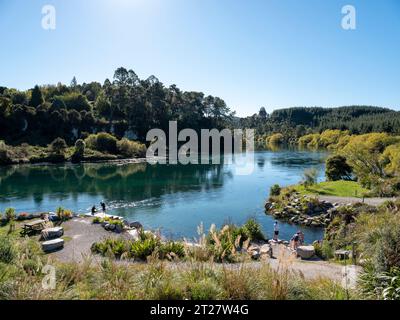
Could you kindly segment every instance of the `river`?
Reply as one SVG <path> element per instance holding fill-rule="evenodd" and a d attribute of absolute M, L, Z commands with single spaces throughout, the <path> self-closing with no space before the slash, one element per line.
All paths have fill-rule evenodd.
<path fill-rule="evenodd" d="M 250 217 L 255 217 L 261 224 L 265 233 L 271 237 L 274 219 L 265 215 L 263 205 L 268 195 L 271 185 L 276 183 L 282 186 L 298 183 L 305 169 L 313 167 L 317 168 L 323 178 L 325 153 L 319 152 L 285 150 L 256 152 L 253 156 L 247 155 L 244 159 L 248 167 L 253 168 L 252 173 L 243 175 L 238 169 L 240 165 L 236 163 L 229 163 L 214 165 L 153 165 L 145 163 L 131 164 L 117 164 L 49 165 L 33 166 L 25 165 L 0 168 L 0 211 L 4 212 L 6 207 L 13 207 L 18 212 L 40 212 L 55 211 L 58 205 L 78 213 L 87 213 L 93 205 L 99 206 L 100 201 L 105 200 L 109 213 L 125 216 L 130 220 L 140 221 L 146 228 L 159 229 L 164 235 L 175 239 L 185 237 L 189 239 L 197 236 L 197 227 L 202 222 L 206 231 L 214 222 L 218 227 L 227 222 L 242 224 Z M 303 230 L 307 243 L 322 238 L 324 230 L 300 227 L 282 222 L 280 238 L 288 239 L 299 229 Z"/>

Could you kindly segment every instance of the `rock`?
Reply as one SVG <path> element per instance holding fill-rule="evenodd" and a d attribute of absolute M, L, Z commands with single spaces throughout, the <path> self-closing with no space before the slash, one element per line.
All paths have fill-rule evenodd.
<path fill-rule="evenodd" d="M 137 221 L 133 222 L 132 222 L 128 225 L 132 228 L 139 229 L 143 229 L 143 227 L 141 223 Z"/>
<path fill-rule="evenodd" d="M 56 227 L 54 228 L 48 228 L 41 231 L 41 239 L 48 240 L 57 238 L 61 237 L 64 233 L 63 227 Z"/>
<path fill-rule="evenodd" d="M 42 250 L 46 252 L 49 252 L 54 251 L 60 249 L 64 247 L 64 240 L 59 238 L 60 239 L 57 239 L 46 241 L 42 243 Z"/>
<path fill-rule="evenodd" d="M 251 254 L 251 258 L 254 260 L 258 260 L 260 257 L 260 252 L 256 251 L 253 251 Z"/>
<path fill-rule="evenodd" d="M 267 256 L 272 258 L 273 252 L 272 247 L 270 245 L 266 244 L 264 245 L 262 245 L 259 252 L 261 256 Z"/>
<path fill-rule="evenodd" d="M 118 223 L 115 227 L 115 232 L 120 233 L 123 231 L 123 226 L 119 224 Z"/>
<path fill-rule="evenodd" d="M 53 213 L 49 213 L 48 217 L 49 221 L 55 222 L 60 221 L 60 218 L 56 215 L 58 214 Z"/>
<path fill-rule="evenodd" d="M 133 230 L 128 230 L 127 233 L 131 238 L 135 241 L 139 240 L 139 233 L 138 229 L 131 229 Z"/>
<path fill-rule="evenodd" d="M 260 250 L 260 247 L 256 245 L 252 244 L 247 248 L 247 252 L 250 254 L 252 254 L 252 252 L 258 252 L 259 254 Z"/>
<path fill-rule="evenodd" d="M 303 259 L 308 259 L 312 258 L 315 254 L 315 250 L 313 246 L 299 246 L 297 249 L 297 255 Z"/>
<path fill-rule="evenodd" d="M 116 225 L 114 224 L 109 224 L 108 230 L 112 231 L 116 230 Z"/>

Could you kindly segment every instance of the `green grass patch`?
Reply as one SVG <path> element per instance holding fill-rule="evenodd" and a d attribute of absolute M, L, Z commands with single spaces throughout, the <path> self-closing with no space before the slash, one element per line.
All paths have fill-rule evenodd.
<path fill-rule="evenodd" d="M 369 190 L 362 187 L 358 182 L 352 181 L 331 181 L 323 182 L 307 187 L 300 185 L 292 186 L 296 191 L 303 195 L 307 195 L 311 194 L 316 195 L 337 196 L 342 197 L 360 197 L 367 196 Z"/>

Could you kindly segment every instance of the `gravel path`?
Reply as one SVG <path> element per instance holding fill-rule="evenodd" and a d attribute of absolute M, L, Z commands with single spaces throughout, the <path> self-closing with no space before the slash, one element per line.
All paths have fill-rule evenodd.
<path fill-rule="evenodd" d="M 335 263 L 326 262 L 319 259 L 304 261 L 295 257 L 291 250 L 282 245 L 273 245 L 273 252 L 274 258 L 259 262 L 247 262 L 243 264 L 216 264 L 216 267 L 240 268 L 242 265 L 252 269 L 256 272 L 263 264 L 267 263 L 275 270 L 289 270 L 293 272 L 301 274 L 306 279 L 327 278 L 343 284 L 344 274 L 347 271 L 349 282 L 349 287 L 354 287 L 359 267 L 349 266 L 345 270 L 343 266 Z M 86 256 L 91 256 L 91 245 L 96 242 L 108 237 L 123 237 L 124 235 L 107 232 L 99 224 L 92 224 L 92 218 L 75 218 L 63 224 L 65 245 L 63 250 L 49 254 L 51 256 L 62 262 L 82 262 Z M 170 264 L 174 267 L 182 268 L 187 262 Z"/>
<path fill-rule="evenodd" d="M 65 242 L 64 249 L 50 254 L 52 256 L 63 262 L 69 262 L 73 261 L 78 262 L 82 262 L 85 256 L 91 255 L 91 247 L 94 242 L 97 242 L 110 237 L 120 237 L 120 235 L 106 231 L 100 224 L 92 224 L 92 218 L 88 217 L 86 218 L 75 218 L 62 224 L 64 231 L 64 235 L 63 237 Z"/>
<path fill-rule="evenodd" d="M 324 200 L 333 203 L 337 203 L 347 205 L 345 204 L 353 203 L 351 204 L 363 202 L 369 205 L 376 206 L 377 206 L 389 200 L 396 200 L 396 198 L 364 198 L 364 202 L 362 198 L 351 197 L 347 197 L 327 196 L 320 195 L 317 197 L 321 200 Z"/>

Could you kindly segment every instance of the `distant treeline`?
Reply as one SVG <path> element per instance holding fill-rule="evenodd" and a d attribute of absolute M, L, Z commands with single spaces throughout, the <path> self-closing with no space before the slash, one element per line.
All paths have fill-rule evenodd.
<path fill-rule="evenodd" d="M 24 142 L 35 145 L 46 145 L 58 137 L 63 138 L 67 143 L 72 144 L 79 138 L 86 138 L 90 133 L 101 132 L 109 132 L 120 138 L 124 136 L 143 141 L 148 130 L 155 128 L 167 130 L 169 121 L 174 120 L 178 121 L 179 128 L 191 128 L 195 129 L 206 128 L 222 128 L 230 125 L 233 114 L 224 101 L 218 97 L 208 96 L 201 92 L 189 91 L 182 91 L 176 86 L 165 87 L 156 77 L 152 76 L 144 80 L 140 79 L 134 71 L 120 68 L 115 71 L 113 80 L 106 79 L 103 84 L 96 82 L 78 84 L 75 77 L 69 86 L 60 83 L 56 85 L 36 86 L 32 90 L 20 91 L 15 89 L 0 87 L 0 140 L 4 140 L 9 144 L 20 144 Z"/>
<path fill-rule="evenodd" d="M 168 131 L 168 121 L 177 121 L 179 129 L 190 128 L 195 130 L 217 128 L 255 128 L 258 136 L 267 136 L 278 132 L 283 134 L 285 141 L 289 142 L 307 134 L 319 132 L 329 129 L 347 130 L 352 134 L 361 134 L 373 132 L 383 132 L 400 134 L 400 113 L 386 108 L 363 106 L 352 106 L 336 108 L 302 107 L 280 109 L 269 114 L 262 107 L 258 114 L 244 118 L 234 117 L 234 113 L 221 98 L 215 97 L 196 91 L 181 91 L 175 84 L 167 87 L 155 77 L 151 76 L 145 80 L 141 79 L 132 71 L 121 67 L 116 70 L 112 80 L 106 79 L 103 84 L 96 82 L 79 84 L 74 77 L 69 86 L 64 84 L 37 86 L 30 90 L 24 91 L 4 87 L 0 87 L 0 139 L 9 144 L 17 145 L 23 143 L 45 146 L 58 137 L 63 138 L 70 146 L 78 139 L 84 139 L 91 133 L 108 132 L 119 138 L 126 137 L 144 142 L 146 134 L 150 129 L 159 128 Z"/>
<path fill-rule="evenodd" d="M 337 108 L 305 107 L 299 107 L 276 110 L 268 115 L 264 108 L 261 108 L 259 113 L 247 118 L 243 118 L 239 120 L 240 126 L 256 128 L 259 135 L 270 135 L 274 133 L 282 133 L 289 142 L 292 139 L 296 139 L 306 134 L 319 132 L 320 133 L 328 129 L 348 130 L 352 134 L 362 134 L 374 132 L 384 132 L 398 134 L 400 133 L 400 113 L 386 108 L 367 106 L 346 106 Z"/>

